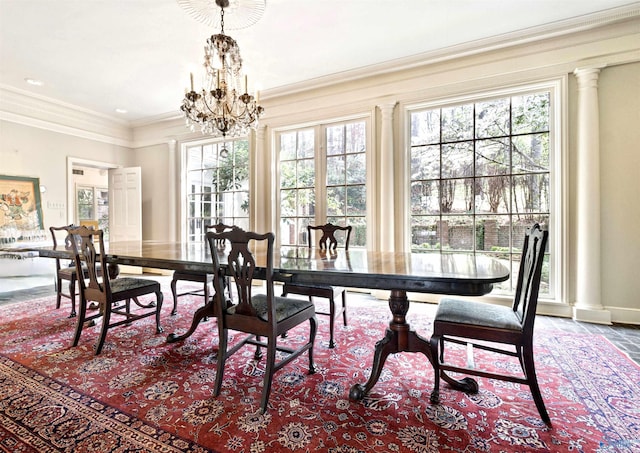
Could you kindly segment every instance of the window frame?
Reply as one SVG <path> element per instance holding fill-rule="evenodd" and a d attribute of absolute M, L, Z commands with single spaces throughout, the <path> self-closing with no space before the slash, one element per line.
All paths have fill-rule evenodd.
<path fill-rule="evenodd" d="M 568 305 L 567 283 L 568 275 L 568 156 L 568 128 L 567 124 L 568 110 L 568 76 L 563 76 L 517 84 L 495 89 L 487 89 L 439 98 L 434 100 L 409 102 L 402 104 L 401 124 L 402 138 L 404 183 L 402 188 L 403 238 L 403 251 L 411 252 L 411 113 L 420 110 L 442 108 L 455 105 L 476 103 L 494 99 L 544 91 L 550 91 L 549 121 L 549 146 L 550 150 L 549 167 L 550 194 L 549 201 L 549 228 L 550 232 L 548 250 L 551 262 L 551 271 L 549 277 L 549 296 L 540 297 L 541 304 Z M 495 303 L 506 303 L 512 299 L 512 295 L 498 294 L 491 294 L 483 297 Z M 563 314 L 565 310 L 550 308 L 551 312 Z"/>
<path fill-rule="evenodd" d="M 240 224 L 243 228 L 247 229 L 251 221 L 251 186 L 250 182 L 251 174 L 251 143 L 249 137 L 239 137 L 231 139 L 211 138 L 193 141 L 183 142 L 180 149 L 180 170 L 181 174 L 180 197 L 180 234 L 181 242 L 188 244 L 196 242 L 200 242 L 196 238 L 192 239 L 189 238 L 189 220 L 195 217 L 189 216 L 190 199 L 189 198 L 190 193 L 188 185 L 189 181 L 187 176 L 189 172 L 198 170 L 202 172 L 205 168 L 201 166 L 197 169 L 189 169 L 187 163 L 189 149 L 199 147 L 202 155 L 202 148 L 211 145 L 219 147 L 225 143 L 229 144 L 240 141 L 246 141 L 248 149 L 247 171 L 248 175 L 247 188 L 242 192 L 246 192 L 249 199 L 249 206 L 246 212 L 246 216 L 238 217 L 233 215 L 233 221 L 229 222 L 228 218 L 219 219 L 215 210 L 215 202 L 211 201 L 212 209 L 210 218 L 212 223 L 216 224 L 219 220 L 226 224 L 238 224 L 236 219 L 246 219 L 246 222 Z M 204 230 L 201 239 L 204 240 Z M 207 218 L 199 216 L 202 220 Z"/>
<path fill-rule="evenodd" d="M 307 130 L 314 130 L 314 154 L 313 159 L 315 167 L 315 182 L 313 187 L 315 194 L 314 216 L 309 220 L 317 225 L 326 223 L 328 217 L 336 217 L 328 215 L 326 199 L 328 190 L 327 179 L 327 159 L 326 138 L 327 130 L 331 127 L 353 123 L 363 122 L 365 129 L 365 164 L 366 172 L 364 185 L 366 193 L 365 198 L 366 207 L 364 216 L 365 224 L 369 226 L 372 215 L 373 198 L 375 191 L 373 184 L 374 180 L 371 176 L 373 167 L 374 153 L 372 146 L 372 127 L 371 114 L 358 114 L 352 116 L 322 120 L 315 122 L 279 128 L 273 131 L 273 139 L 274 161 L 276 165 L 276 176 L 273 181 L 278 200 L 275 211 L 274 221 L 277 230 L 276 241 L 277 245 L 281 246 L 281 204 L 280 200 L 281 182 L 281 162 L 280 157 L 281 137 L 285 134 Z M 368 226 L 366 232 L 366 247 L 373 243 L 373 229 Z M 350 246 L 356 248 L 352 235 Z M 296 246 L 307 245 L 301 243 Z"/>

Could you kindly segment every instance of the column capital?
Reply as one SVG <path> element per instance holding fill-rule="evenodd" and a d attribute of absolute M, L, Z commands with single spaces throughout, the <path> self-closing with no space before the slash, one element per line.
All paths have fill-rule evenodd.
<path fill-rule="evenodd" d="M 586 67 L 580 68 L 576 68 L 573 72 L 577 80 L 580 87 L 589 87 L 587 86 L 597 87 L 597 84 L 600 72 L 606 65 L 600 66 Z"/>
<path fill-rule="evenodd" d="M 393 111 L 396 105 L 397 105 L 397 101 L 387 101 L 389 102 L 385 102 L 377 104 L 377 106 L 380 110 L 383 117 L 383 118 L 390 117 L 393 113 Z"/>

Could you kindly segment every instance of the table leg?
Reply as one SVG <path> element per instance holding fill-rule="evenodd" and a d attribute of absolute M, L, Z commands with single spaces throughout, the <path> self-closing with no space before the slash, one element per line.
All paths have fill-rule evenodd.
<path fill-rule="evenodd" d="M 354 401 L 363 399 L 376 383 L 380 375 L 385 362 L 389 354 L 401 352 L 422 352 L 431 362 L 432 361 L 429 340 L 422 337 L 412 330 L 406 320 L 406 316 L 409 306 L 409 301 L 404 290 L 392 290 L 389 300 L 389 307 L 394 317 L 386 330 L 385 337 L 376 343 L 372 370 L 369 378 L 366 384 L 355 384 L 350 388 L 349 398 Z"/>

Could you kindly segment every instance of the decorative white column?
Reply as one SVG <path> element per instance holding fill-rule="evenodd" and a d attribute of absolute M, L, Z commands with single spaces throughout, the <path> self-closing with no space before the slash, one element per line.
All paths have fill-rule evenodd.
<path fill-rule="evenodd" d="M 249 180 L 250 212 L 251 230 L 262 233 L 274 230 L 271 219 L 273 215 L 273 195 L 271 187 L 273 179 L 272 174 L 273 165 L 269 156 L 265 141 L 266 131 L 266 126 L 261 125 L 251 134 L 252 140 L 250 143 L 250 176 Z"/>
<path fill-rule="evenodd" d="M 611 313 L 603 308 L 601 289 L 601 243 L 600 180 L 599 119 L 598 86 L 599 68 L 583 68 L 574 71 L 578 84 L 577 141 L 577 224 L 576 228 L 577 240 L 577 277 L 576 304 L 574 308 L 574 319 L 583 321 L 606 324 L 611 324 Z"/>
<path fill-rule="evenodd" d="M 378 194 L 379 204 L 378 228 L 379 246 L 380 251 L 386 252 L 395 250 L 395 206 L 394 202 L 395 192 L 395 183 L 394 172 L 395 166 L 393 124 L 393 111 L 397 102 L 391 102 L 378 105 L 381 113 L 380 154 L 378 170 L 379 174 Z"/>
<path fill-rule="evenodd" d="M 171 138 L 168 142 L 168 196 L 168 240 L 171 241 L 178 241 L 177 232 L 177 223 L 181 217 L 178 206 L 177 199 L 179 191 L 177 188 L 178 173 L 177 172 L 177 140 Z"/>

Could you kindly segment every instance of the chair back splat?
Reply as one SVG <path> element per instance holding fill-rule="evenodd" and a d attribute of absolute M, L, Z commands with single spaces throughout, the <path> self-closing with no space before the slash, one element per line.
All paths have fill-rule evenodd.
<path fill-rule="evenodd" d="M 83 226 L 78 228 L 70 228 L 68 232 L 72 238 L 71 243 L 74 255 L 76 272 L 79 276 L 84 272 L 85 278 L 78 279 L 80 290 L 80 304 L 73 346 L 77 346 L 85 323 L 99 317 L 103 317 L 100 334 L 96 348 L 96 355 L 102 351 L 108 329 L 154 315 L 156 319 L 156 334 L 163 331 L 160 322 L 160 316 L 163 298 L 159 282 L 150 279 L 129 277 L 117 278 L 112 277 L 110 272 L 101 273 L 100 269 L 109 269 L 104 241 L 103 231 Z M 98 303 L 97 312 L 91 316 L 87 316 L 88 301 Z M 137 298 L 155 293 L 155 300 L 147 304 L 141 303 Z M 119 316 L 118 320 L 111 321 L 112 315 Z M 131 310 L 131 299 L 135 304 L 134 311 Z M 125 304 L 117 304 L 123 300 Z"/>
<path fill-rule="evenodd" d="M 204 296 L 204 304 L 206 305 L 210 298 L 210 293 L 209 288 L 212 283 L 213 277 L 210 273 L 192 270 L 175 270 L 172 279 L 170 286 L 173 298 L 173 304 L 172 315 L 177 314 L 178 297 L 190 295 Z M 178 293 L 177 283 L 181 281 L 185 281 L 198 283 L 202 284 L 202 288 L 187 290 L 181 293 Z M 205 231 L 213 230 L 219 232 L 231 229 L 231 227 L 220 222 L 214 225 L 205 225 Z M 206 321 L 207 317 L 205 316 L 201 321 Z"/>
<path fill-rule="evenodd" d="M 274 295 L 273 247 L 274 241 L 273 233 L 260 234 L 253 232 L 247 232 L 236 226 L 229 231 L 218 232 L 209 231 L 206 236 L 211 252 L 213 264 L 213 281 L 215 292 L 215 308 L 218 324 L 219 340 L 218 361 L 214 389 L 214 396 L 218 396 L 221 390 L 226 360 L 246 344 L 256 345 L 254 360 L 261 360 L 263 347 L 267 349 L 267 355 L 260 408 L 263 413 L 267 410 L 269 396 L 274 373 L 307 350 L 309 355 L 309 373 L 314 373 L 313 348 L 317 326 L 317 322 L 313 303 L 305 300 L 291 300 Z M 278 344 L 278 337 L 285 332 L 309 321 L 309 330 L 308 341 L 287 346 Z M 228 348 L 228 335 L 229 329 L 247 334 L 232 346 Z M 255 279 L 265 280 L 264 291 L 253 294 Z M 229 299 L 225 299 L 224 287 L 229 278 L 236 290 L 231 292 Z M 276 361 L 276 351 L 284 352 L 285 356 Z M 227 244 L 226 248 L 221 246 L 221 241 Z"/>
<path fill-rule="evenodd" d="M 506 307 L 476 301 L 445 298 L 440 301 L 433 323 L 433 332 L 430 342 L 432 361 L 435 375 L 434 386 L 430 399 L 432 403 L 438 403 L 440 399 L 440 377 L 456 389 L 474 393 L 478 391 L 477 381 L 468 377 L 457 381 L 446 373 L 453 372 L 518 383 L 528 385 L 539 413 L 543 421 L 550 425 L 550 418 L 544 404 L 536 376 L 533 349 L 533 332 L 544 258 L 548 240 L 548 231 L 543 230 L 537 223 L 527 229 L 524 239 L 515 293 L 512 306 Z M 476 349 L 518 358 L 521 374 L 502 373 L 463 364 L 457 361 L 448 362 L 445 358 L 445 346 L 451 343 L 465 345 L 471 354 Z M 471 365 L 476 362 L 473 357 L 469 357 L 466 362 Z M 502 345 L 508 345 L 514 348 L 497 347 L 496 343 Z"/>
<path fill-rule="evenodd" d="M 328 285 L 304 285 L 293 282 L 287 282 L 283 285 L 282 296 L 286 297 L 289 294 L 295 294 L 304 296 L 308 296 L 309 300 L 313 302 L 314 297 L 329 299 L 329 312 L 325 312 L 317 311 L 317 314 L 328 315 L 330 322 L 329 328 L 330 332 L 329 344 L 329 348 L 335 348 L 335 343 L 334 338 L 335 318 L 342 313 L 343 323 L 345 327 L 347 323 L 346 296 L 346 288 Z M 344 251 L 348 250 L 352 226 L 340 226 L 329 223 L 324 225 L 316 226 L 307 225 L 307 231 L 308 245 L 310 250 L 314 245 L 312 238 L 312 230 L 317 234 L 322 233 L 317 243 L 320 250 L 327 252 L 334 256 L 338 247 L 338 241 L 335 235 L 337 231 L 345 231 L 345 238 L 343 244 Z M 337 297 L 341 297 L 342 302 L 342 306 L 338 307 Z"/>

